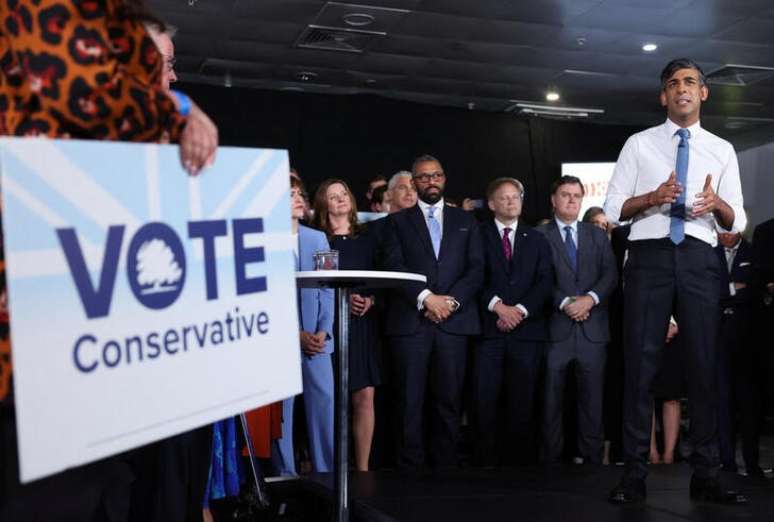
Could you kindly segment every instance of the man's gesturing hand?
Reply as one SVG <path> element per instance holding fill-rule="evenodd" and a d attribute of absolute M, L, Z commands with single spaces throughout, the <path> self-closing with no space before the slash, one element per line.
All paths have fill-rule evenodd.
<path fill-rule="evenodd" d="M 676 174 L 673 170 L 668 179 L 664 182 L 654 191 L 649 193 L 647 199 L 649 206 L 659 206 L 665 204 L 671 204 L 676 202 L 677 198 L 683 189 L 677 181 L 676 178 Z"/>

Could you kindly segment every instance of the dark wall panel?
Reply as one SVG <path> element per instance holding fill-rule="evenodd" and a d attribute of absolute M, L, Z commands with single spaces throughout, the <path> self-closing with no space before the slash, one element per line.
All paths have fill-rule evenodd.
<path fill-rule="evenodd" d="M 223 145 L 286 148 L 290 151 L 291 164 L 298 169 L 310 188 L 329 176 L 346 179 L 358 196 L 362 196 L 369 179 L 378 173 L 388 176 L 399 170 L 409 169 L 413 158 L 422 153 L 432 154 L 441 160 L 447 173 L 447 194 L 452 198 L 482 197 L 489 181 L 500 176 L 513 176 L 524 182 L 527 194 L 523 216 L 530 222 L 549 215 L 548 187 L 560 174 L 561 162 L 614 161 L 626 138 L 639 128 L 610 126 L 522 117 L 511 114 L 487 113 L 404 102 L 368 95 L 338 96 L 232 88 L 187 84 L 179 87 L 191 95 L 218 124 Z"/>

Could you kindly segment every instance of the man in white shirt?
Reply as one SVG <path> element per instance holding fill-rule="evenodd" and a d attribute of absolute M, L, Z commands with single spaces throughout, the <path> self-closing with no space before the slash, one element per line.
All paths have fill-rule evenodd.
<path fill-rule="evenodd" d="M 629 252 L 624 281 L 624 347 L 625 369 L 624 414 L 624 457 L 626 464 L 624 476 L 609 498 L 612 503 L 630 503 L 644 500 L 652 416 L 651 384 L 658 368 L 670 315 L 675 314 L 684 340 L 689 403 L 691 407 L 691 439 L 694 450 L 691 460 L 694 470 L 690 488 L 690 498 L 725 504 L 745 503 L 748 499 L 732 491 L 723 490 L 718 481 L 717 407 L 715 387 L 720 266 L 713 250 L 717 242 L 716 227 L 737 231 L 743 230 L 746 224 L 737 159 L 732 145 L 702 128 L 699 120 L 701 103 L 707 100 L 709 93 L 702 69 L 691 59 L 677 59 L 669 63 L 662 72 L 660 100 L 667 111 L 667 122 L 631 136 L 623 147 L 608 189 L 604 212 L 615 222 L 632 221 Z"/>

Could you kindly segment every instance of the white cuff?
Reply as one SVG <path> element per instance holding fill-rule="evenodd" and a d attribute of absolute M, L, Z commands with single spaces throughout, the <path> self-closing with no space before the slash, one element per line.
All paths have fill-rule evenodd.
<path fill-rule="evenodd" d="M 487 308 L 490 312 L 494 312 L 494 307 L 495 307 L 497 303 L 503 301 L 499 297 L 495 295 L 490 301 Z"/>
<path fill-rule="evenodd" d="M 424 308 L 424 301 L 427 297 L 428 296 L 432 294 L 432 293 L 429 289 L 425 289 L 418 295 L 417 300 L 417 309 L 421 312 Z"/>
<path fill-rule="evenodd" d="M 594 301 L 595 305 L 599 305 L 600 301 L 600 300 L 597 294 L 593 291 L 590 291 L 586 293 L 591 296 Z"/>
<path fill-rule="evenodd" d="M 527 318 L 529 314 L 528 310 L 524 306 L 520 304 L 517 304 L 514 306 L 522 312 L 525 319 Z"/>
<path fill-rule="evenodd" d="M 570 300 L 570 299 L 569 295 L 568 297 L 565 297 L 561 302 L 559 306 L 559 310 L 562 311 L 565 306 L 567 305 Z"/>
<path fill-rule="evenodd" d="M 730 282 L 729 285 L 729 290 L 730 296 L 734 296 L 736 295 L 736 291 L 735 284 L 732 282 Z"/>

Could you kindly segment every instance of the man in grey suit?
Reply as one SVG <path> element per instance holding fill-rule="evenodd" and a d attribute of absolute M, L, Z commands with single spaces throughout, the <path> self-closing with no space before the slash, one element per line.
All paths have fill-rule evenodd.
<path fill-rule="evenodd" d="M 549 320 L 549 341 L 546 358 L 545 401 L 542 427 L 543 439 L 543 458 L 548 464 L 560 460 L 563 444 L 563 427 L 562 423 L 564 388 L 568 366 L 574 361 L 578 394 L 578 448 L 584 460 L 593 463 L 601 463 L 603 451 L 602 407 L 606 345 L 609 339 L 607 300 L 617 284 L 617 271 L 611 246 L 605 232 L 591 224 L 579 222 L 578 218 L 585 189 L 577 177 L 564 176 L 552 184 L 551 199 L 554 211 L 554 220 L 538 228 L 546 237 L 551 247 L 555 273 L 552 307 L 553 312 Z"/>

